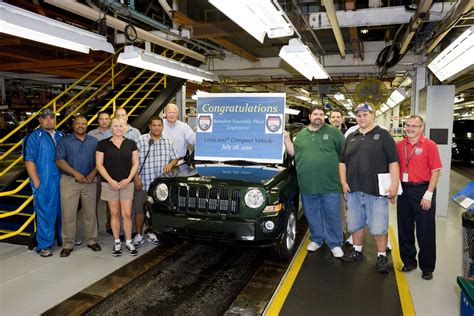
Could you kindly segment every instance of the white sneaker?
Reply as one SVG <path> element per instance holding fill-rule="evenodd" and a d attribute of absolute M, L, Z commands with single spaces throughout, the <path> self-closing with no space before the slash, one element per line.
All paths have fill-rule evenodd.
<path fill-rule="evenodd" d="M 392 245 L 391 244 L 390 237 L 387 237 L 387 250 L 390 251 L 392 250 Z"/>
<path fill-rule="evenodd" d="M 135 247 L 132 243 L 126 243 L 126 248 L 131 256 L 135 256 L 139 253 L 138 252 Z"/>
<path fill-rule="evenodd" d="M 307 251 L 313 252 L 320 248 L 320 245 L 315 242 L 311 241 L 308 245 L 307 247 Z"/>
<path fill-rule="evenodd" d="M 113 252 L 113 256 L 118 257 L 116 256 L 121 256 L 122 254 L 122 248 L 121 243 L 114 243 Z"/>
<path fill-rule="evenodd" d="M 344 253 L 342 249 L 340 248 L 342 247 L 335 247 L 331 249 L 331 251 L 333 255 L 335 258 L 339 258 L 343 257 Z"/>
<path fill-rule="evenodd" d="M 133 240 L 133 245 L 136 247 L 140 247 L 140 245 L 144 244 L 145 240 L 143 239 L 142 235 L 138 234 L 136 234 Z"/>
<path fill-rule="evenodd" d="M 150 231 L 151 232 L 147 232 L 146 235 L 147 241 L 153 244 L 154 245 L 159 245 L 160 243 L 158 238 L 156 234 L 155 233 Z"/>
<path fill-rule="evenodd" d="M 345 242 L 346 245 L 351 246 L 353 245 L 353 240 L 352 233 L 347 240 Z"/>

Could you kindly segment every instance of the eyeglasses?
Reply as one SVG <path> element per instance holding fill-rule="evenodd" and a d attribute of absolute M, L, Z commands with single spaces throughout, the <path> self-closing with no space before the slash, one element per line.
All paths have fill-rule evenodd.
<path fill-rule="evenodd" d="M 421 125 L 410 125 L 406 124 L 405 127 L 406 128 L 419 128 L 423 126 Z"/>

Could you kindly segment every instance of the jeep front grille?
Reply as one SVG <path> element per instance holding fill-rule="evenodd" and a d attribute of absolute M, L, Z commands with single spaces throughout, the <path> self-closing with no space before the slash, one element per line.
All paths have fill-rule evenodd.
<path fill-rule="evenodd" d="M 169 202 L 170 210 L 177 210 L 190 213 L 238 214 L 240 211 L 240 191 L 236 189 L 232 190 L 225 188 L 214 188 L 192 186 L 188 187 L 175 185 L 170 187 L 170 193 Z"/>

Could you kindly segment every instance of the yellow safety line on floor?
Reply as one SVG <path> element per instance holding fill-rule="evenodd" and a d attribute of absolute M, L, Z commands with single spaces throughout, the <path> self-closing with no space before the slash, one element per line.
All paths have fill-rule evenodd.
<path fill-rule="evenodd" d="M 404 266 L 401 260 L 397 240 L 391 225 L 389 228 L 389 235 L 392 246 L 391 256 L 393 262 L 393 266 L 395 273 L 399 296 L 403 313 L 404 316 L 409 316 L 416 315 L 408 284 L 405 277 L 404 273 L 399 270 Z"/>
<path fill-rule="evenodd" d="M 280 285 L 269 306 L 265 315 L 278 315 L 285 301 L 300 270 L 306 256 L 308 252 L 306 248 L 310 241 L 308 238 L 309 234 L 308 231 L 304 237 L 304 241 L 298 250 L 293 261 L 290 266 L 287 272 L 283 278 L 283 281 Z"/>

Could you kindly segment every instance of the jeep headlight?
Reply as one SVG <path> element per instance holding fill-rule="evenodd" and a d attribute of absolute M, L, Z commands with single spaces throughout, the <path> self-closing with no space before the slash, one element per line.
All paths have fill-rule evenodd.
<path fill-rule="evenodd" d="M 164 201 L 168 198 L 168 195 L 169 193 L 167 185 L 163 183 L 161 183 L 156 187 L 155 191 L 155 195 L 159 201 L 163 202 Z"/>
<path fill-rule="evenodd" d="M 258 208 L 264 204 L 265 200 L 265 198 L 263 194 L 260 190 L 256 189 L 251 189 L 246 192 L 244 199 L 246 205 L 251 208 Z"/>

